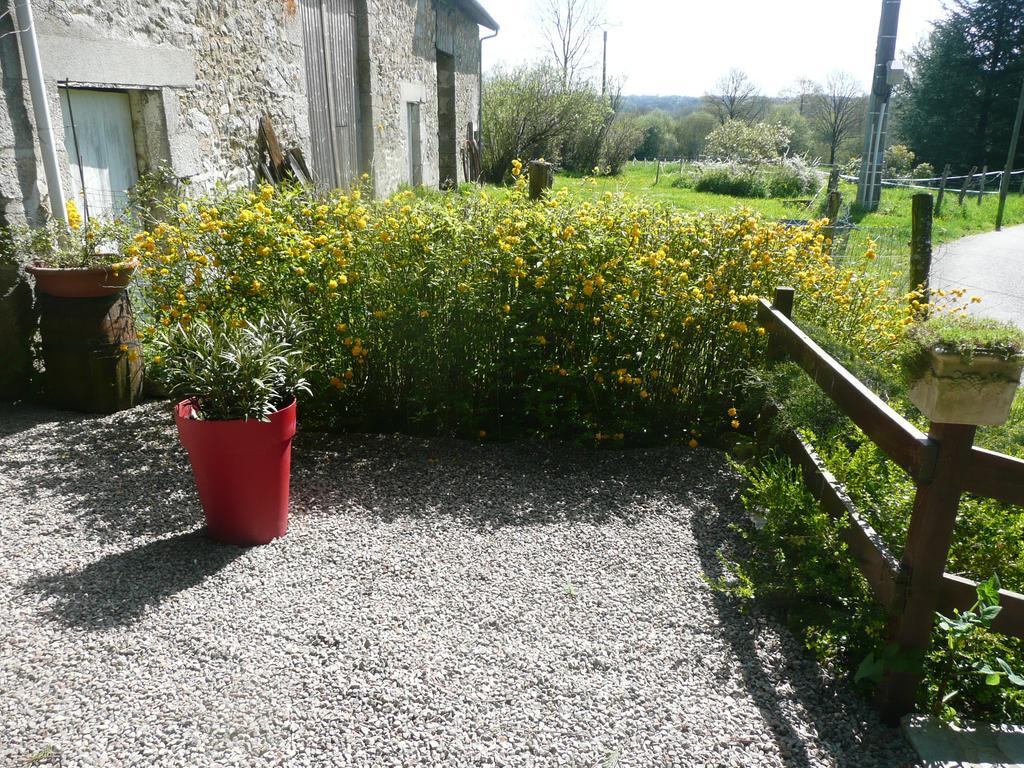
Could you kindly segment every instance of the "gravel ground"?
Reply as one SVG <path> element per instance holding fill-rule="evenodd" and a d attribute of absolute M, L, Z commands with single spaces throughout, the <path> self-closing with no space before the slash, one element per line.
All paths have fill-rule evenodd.
<path fill-rule="evenodd" d="M 871 708 L 821 673 L 786 632 L 762 617 L 745 615 L 703 580 L 719 571 L 716 555 L 739 516 L 735 476 L 713 451 L 594 452 L 570 446 L 504 445 L 386 436 L 301 434 L 296 443 L 291 530 L 286 539 L 248 551 L 205 540 L 186 457 L 178 446 L 165 402 L 101 419 L 33 409 L 0 409 L 0 765 L 123 766 L 857 766 L 908 766 L 913 757 L 897 733 L 880 725 Z"/>

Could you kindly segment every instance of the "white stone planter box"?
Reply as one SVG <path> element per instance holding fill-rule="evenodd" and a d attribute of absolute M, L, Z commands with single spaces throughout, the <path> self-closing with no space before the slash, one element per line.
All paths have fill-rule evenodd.
<path fill-rule="evenodd" d="M 958 354 L 933 352 L 930 356 L 930 365 L 923 377 L 912 384 L 909 393 L 910 400 L 930 421 L 940 423 L 984 425 L 1001 425 L 1009 418 L 1011 406 L 1024 368 L 1024 356 L 1016 356 L 1008 359 L 977 353 L 967 362 Z"/>

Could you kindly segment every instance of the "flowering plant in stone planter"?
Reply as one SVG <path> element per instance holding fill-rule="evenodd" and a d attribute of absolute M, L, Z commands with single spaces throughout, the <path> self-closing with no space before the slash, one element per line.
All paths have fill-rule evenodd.
<path fill-rule="evenodd" d="M 220 541 L 244 545 L 263 544 L 286 533 L 290 472 L 291 442 L 296 430 L 296 395 L 308 391 L 298 343 L 305 330 L 302 320 L 284 310 L 278 316 L 249 323 L 237 322 L 214 326 L 202 320 L 178 325 L 162 334 L 154 345 L 154 365 L 167 389 L 180 400 L 175 407 L 175 419 L 182 444 L 188 452 L 210 534 Z"/>
<path fill-rule="evenodd" d="M 123 255 L 122 245 L 127 237 L 128 225 L 119 218 L 106 219 L 90 218 L 87 222 L 83 220 L 74 202 L 69 200 L 66 205 L 67 222 L 52 218 L 42 227 L 16 229 L 14 233 L 15 248 L 20 258 L 28 262 L 26 270 L 35 277 L 37 290 L 50 295 L 68 298 L 83 298 L 117 294 L 126 287 L 137 264 L 135 257 Z"/>
<path fill-rule="evenodd" d="M 1024 331 L 1012 325 L 988 319 L 943 314 L 913 325 L 908 332 L 904 365 L 908 380 L 910 401 L 931 421 L 940 423 L 998 425 L 1006 422 L 1024 367 Z"/>

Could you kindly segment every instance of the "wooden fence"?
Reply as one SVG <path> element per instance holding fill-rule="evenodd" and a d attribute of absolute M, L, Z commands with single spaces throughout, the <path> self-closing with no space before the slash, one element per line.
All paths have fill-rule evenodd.
<path fill-rule="evenodd" d="M 1024 461 L 972 446 L 976 426 L 932 423 L 927 435 L 905 420 L 813 341 L 791 320 L 794 292 L 792 288 L 778 288 L 773 305 L 762 299 L 758 318 L 769 333 L 769 358 L 794 360 L 832 400 L 891 460 L 909 474 L 917 488 L 904 554 L 898 560 L 861 515 L 812 448 L 794 432 L 781 439 L 780 448 L 800 467 L 807 488 L 831 517 L 847 522 L 842 538 L 876 596 L 890 615 L 890 641 L 909 654 L 926 651 L 936 611 L 967 610 L 975 601 L 977 583 L 945 572 L 959 501 L 963 492 L 1024 506 Z M 879 689 L 879 702 L 886 721 L 893 722 L 913 709 L 921 673 L 888 671 Z M 1024 639 L 1024 595 L 1002 589 L 999 596 L 1002 610 L 992 627 L 1002 633 Z"/>

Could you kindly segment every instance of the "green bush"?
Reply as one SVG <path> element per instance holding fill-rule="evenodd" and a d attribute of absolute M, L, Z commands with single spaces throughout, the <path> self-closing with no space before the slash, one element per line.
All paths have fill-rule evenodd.
<path fill-rule="evenodd" d="M 673 182 L 673 186 L 691 188 L 697 191 L 740 197 L 757 198 L 791 198 L 814 194 L 822 181 L 815 169 L 799 158 L 788 158 L 780 163 L 755 165 L 751 164 L 702 164 L 690 167 Z"/>
<path fill-rule="evenodd" d="M 484 112 L 482 173 L 485 180 L 497 183 L 512 182 L 508 169 L 515 158 L 535 159 L 543 157 L 570 171 L 589 174 L 597 167 L 603 172 L 616 172 L 644 141 L 644 134 L 635 115 L 618 112 L 616 100 L 599 92 L 594 86 L 582 80 L 566 85 L 559 70 L 545 65 L 532 65 L 509 70 L 499 69 L 484 79 L 482 99 Z"/>
<path fill-rule="evenodd" d="M 736 556 L 735 570 L 742 588 L 733 590 L 745 597 L 764 598 L 781 607 L 795 631 L 818 658 L 853 676 L 870 654 L 875 660 L 885 655 L 884 616 L 864 584 L 854 562 L 839 543 L 832 522 L 823 518 L 818 505 L 808 498 L 798 471 L 784 458 L 770 454 L 741 469 L 749 486 L 743 497 L 750 512 L 768 521 L 763 527 L 744 531 L 750 549 Z M 760 371 L 748 383 L 744 408 L 750 416 L 765 412 L 769 403 L 781 404 L 780 416 L 764 434 L 767 438 L 793 428 L 801 429 L 858 508 L 897 558 L 904 548 L 916 489 L 912 480 L 846 419 L 806 373 L 791 362 Z M 941 628 L 925 661 L 925 681 L 918 704 L 923 711 L 933 711 L 945 717 L 1024 722 L 1024 692 L 1000 678 L 999 684 L 986 683 L 986 676 L 976 672 L 1004 658 L 1013 669 L 1024 667 L 1024 643 L 976 626 L 951 649 Z M 961 502 L 947 569 L 980 582 L 997 573 L 1008 589 L 1024 589 L 1024 510 L 990 500 L 966 496 Z M 837 342 L 835 330 L 823 331 L 802 320 L 803 325 L 873 390 L 922 426 L 920 415 L 907 403 L 899 355 L 881 361 L 849 344 Z M 987 448 L 1024 455 L 1024 395 L 1020 395 L 1009 424 L 980 430 L 978 442 Z M 941 700 L 955 689 L 955 699 Z M 981 342 L 971 336 L 971 347 Z"/>
<path fill-rule="evenodd" d="M 791 157 L 778 164 L 765 165 L 759 170 L 764 178 L 768 192 L 767 196 L 774 198 L 795 198 L 814 194 L 821 184 L 821 178 L 814 168 L 798 157 Z"/>
<path fill-rule="evenodd" d="M 705 154 L 712 160 L 756 163 L 779 158 L 783 156 L 789 146 L 792 134 L 792 129 L 781 124 L 765 122 L 757 123 L 749 123 L 739 120 L 728 120 L 708 133 L 705 143 Z"/>
<path fill-rule="evenodd" d="M 716 434 L 730 421 L 723 415 L 739 393 L 745 370 L 759 357 L 765 340 L 756 320 L 756 299 L 782 283 L 798 285 L 806 295 L 800 309 L 882 356 L 892 352 L 901 321 L 890 311 L 886 282 L 852 279 L 855 269 L 839 268 L 827 257 L 820 224 L 805 230 L 762 221 L 747 213 L 684 216 L 670 208 L 611 193 L 591 202 L 560 193 L 539 204 L 528 200 L 519 165 L 513 166 L 520 180 L 511 191 L 417 198 L 409 191 L 388 200 L 369 201 L 358 191 L 351 194 L 264 189 L 181 203 L 173 217 L 138 237 L 133 249 L 141 260 L 139 307 L 150 320 L 146 341 L 179 323 L 247 324 L 288 302 L 311 323 L 302 345 L 313 395 L 302 410 L 329 425 L 377 430 L 399 429 L 474 435 L 481 430 L 498 435 L 536 434 L 646 440 L 708 427 Z"/>
<path fill-rule="evenodd" d="M 739 197 L 768 197 L 769 188 L 762 176 L 754 166 L 716 164 L 704 166 L 697 177 L 692 187 L 697 191 Z"/>

